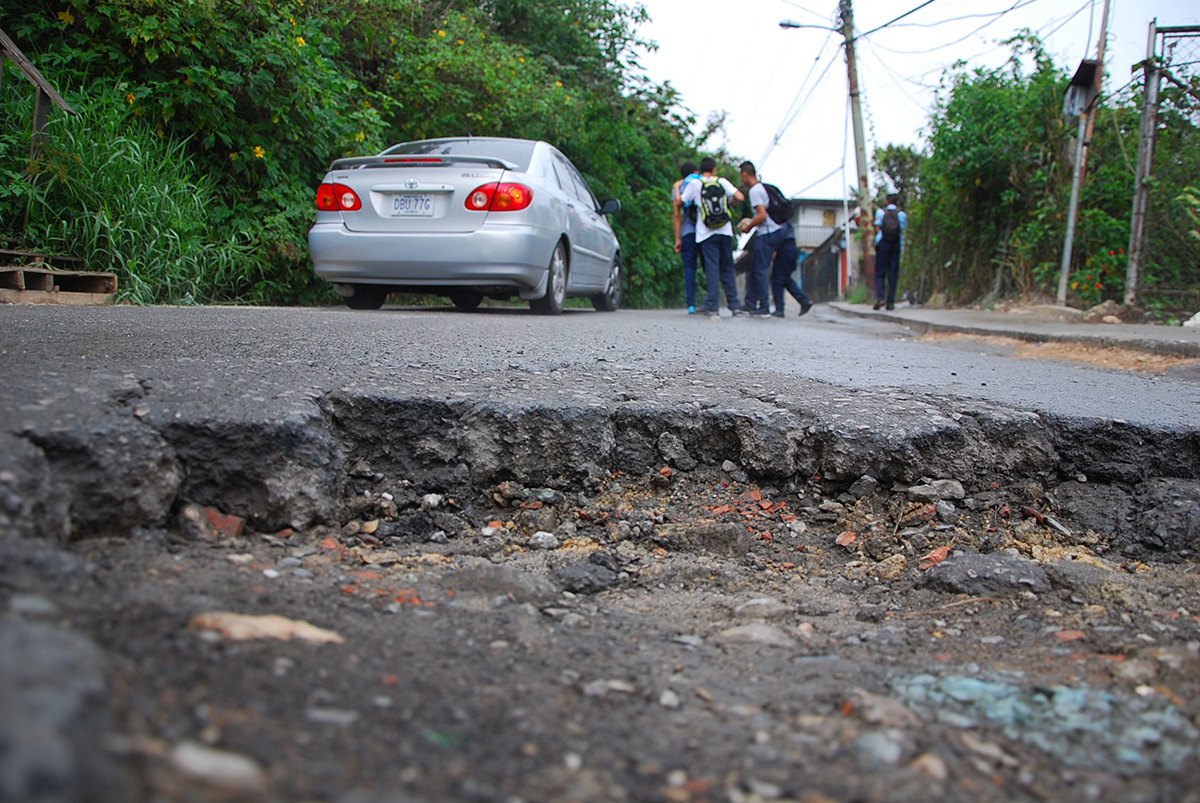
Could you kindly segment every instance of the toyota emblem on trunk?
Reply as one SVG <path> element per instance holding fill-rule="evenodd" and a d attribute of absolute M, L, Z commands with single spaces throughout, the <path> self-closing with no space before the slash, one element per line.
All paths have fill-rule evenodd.
<path fill-rule="evenodd" d="M 409 178 L 405 180 L 405 187 L 409 189 L 414 189 L 418 187 L 420 183 L 418 179 L 414 178 Z"/>

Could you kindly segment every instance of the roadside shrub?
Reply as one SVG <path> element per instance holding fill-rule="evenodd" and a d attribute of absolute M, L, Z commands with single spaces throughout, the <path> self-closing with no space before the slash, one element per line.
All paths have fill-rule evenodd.
<path fill-rule="evenodd" d="M 84 258 L 88 270 L 110 271 L 118 275 L 121 299 L 142 304 L 253 300 L 253 284 L 243 268 L 257 259 L 243 231 L 213 228 L 212 209 L 220 204 L 211 179 L 194 174 L 194 166 L 186 151 L 186 142 L 159 137 L 122 108 L 119 87 L 86 105 L 77 119 L 55 114 L 50 127 L 48 143 L 36 159 L 28 164 L 29 176 L 22 191 L 28 212 L 27 237 L 40 248 Z"/>

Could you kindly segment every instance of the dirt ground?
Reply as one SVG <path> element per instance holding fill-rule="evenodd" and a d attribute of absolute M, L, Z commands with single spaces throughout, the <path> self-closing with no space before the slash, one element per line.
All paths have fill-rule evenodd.
<path fill-rule="evenodd" d="M 722 470 L 606 477 L 585 494 L 501 485 L 474 499 L 448 498 L 361 478 L 337 528 L 257 534 L 211 510 L 185 508 L 178 528 L 74 545 L 92 566 L 81 594 L 41 590 L 44 614 L 92 637 L 109 655 L 118 734 L 103 748 L 129 763 L 139 801 L 673 801 L 1200 801 L 1200 585 L 1194 562 L 1147 565 L 1113 551 L 1106 536 L 1057 520 L 1039 485 L 958 489 L 942 483 L 936 500 L 922 487 L 830 489 L 818 478 L 792 488 L 759 487 L 729 463 Z M 286 619 L 245 621 L 292 640 L 252 636 L 219 612 Z"/>
<path fill-rule="evenodd" d="M 999 336 L 940 332 L 930 332 L 917 337 L 918 342 L 951 342 L 972 341 L 1011 350 L 1008 355 L 1017 359 L 1055 359 L 1082 362 L 1096 367 L 1152 373 L 1161 373 L 1176 368 L 1200 365 L 1200 359 L 1113 347 L 1099 347 L 1073 342 L 1047 342 L 1039 343 Z"/>

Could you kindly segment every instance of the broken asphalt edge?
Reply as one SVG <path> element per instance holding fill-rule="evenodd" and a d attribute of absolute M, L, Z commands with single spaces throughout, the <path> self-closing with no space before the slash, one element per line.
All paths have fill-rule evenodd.
<path fill-rule="evenodd" d="M 1189 339 L 1177 337 L 1186 330 L 1175 327 L 1155 326 L 1161 333 L 1133 335 L 1117 332 L 1096 334 L 1094 327 L 1119 328 L 1119 325 L 1022 320 L 1019 316 L 1007 315 L 1000 319 L 1001 313 L 972 310 L 932 310 L 921 307 L 892 310 L 873 310 L 869 305 L 857 305 L 844 302 L 827 302 L 830 308 L 849 316 L 900 324 L 921 334 L 936 332 L 1012 338 L 1034 343 L 1062 342 L 1073 343 L 1100 348 L 1122 348 L 1165 356 L 1200 358 L 1200 336 Z M 975 320 L 971 323 L 956 322 L 949 317 L 958 313 L 969 314 Z M 946 314 L 941 320 L 932 320 L 925 316 L 936 316 Z M 1035 327 L 1045 325 L 1041 332 Z M 1151 325 L 1138 325 L 1143 329 Z"/>
<path fill-rule="evenodd" d="M 127 384 L 108 388 L 110 404 L 67 426 L 52 411 L 30 416 L 0 432 L 0 490 L 4 495 L 0 535 L 39 536 L 60 543 L 92 537 L 126 537 L 132 528 L 165 526 L 185 503 L 210 505 L 243 518 L 263 533 L 333 521 L 350 492 L 352 467 L 368 466 L 376 481 L 404 481 L 431 491 L 476 495 L 504 480 L 569 491 L 592 489 L 613 472 L 646 477 L 665 466 L 684 471 L 732 463 L 757 481 L 775 483 L 819 477 L 846 486 L 867 474 L 883 483 L 914 482 L 924 477 L 958 479 L 968 486 L 1035 479 L 1049 486 L 1084 474 L 1092 482 L 1133 486 L 1153 478 L 1200 479 L 1200 430 L 1188 427 L 1151 427 L 1114 420 L 1055 417 L 977 400 L 917 395 L 888 389 L 848 390 L 805 379 L 781 384 L 783 392 L 725 389 L 704 404 L 642 398 L 609 405 L 550 406 L 519 398 L 454 399 L 398 387 L 345 387 L 286 406 L 221 415 L 199 406 L 158 410 L 154 395 L 129 395 Z"/>

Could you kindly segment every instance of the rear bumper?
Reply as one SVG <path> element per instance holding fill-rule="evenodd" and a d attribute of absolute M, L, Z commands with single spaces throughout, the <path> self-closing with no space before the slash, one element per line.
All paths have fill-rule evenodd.
<path fill-rule="evenodd" d="M 310 231 L 308 239 L 315 272 L 330 282 L 418 286 L 508 286 L 527 289 L 537 287 L 544 277 L 554 247 L 560 236 L 558 232 L 523 225 L 483 226 L 471 233 L 396 234 L 352 232 L 339 222 L 317 222 Z"/>

